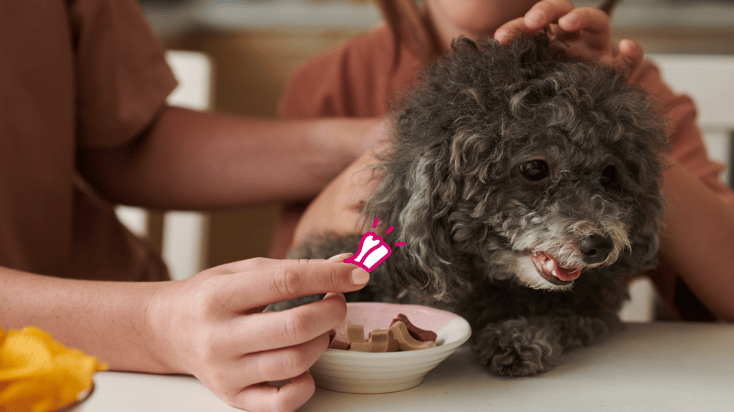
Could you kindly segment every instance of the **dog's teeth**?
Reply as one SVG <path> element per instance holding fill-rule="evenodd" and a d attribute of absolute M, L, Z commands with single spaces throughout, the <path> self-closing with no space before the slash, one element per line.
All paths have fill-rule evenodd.
<path fill-rule="evenodd" d="M 555 263 L 552 259 L 548 259 L 545 264 L 546 268 L 547 271 L 552 273 L 553 272 L 554 272 L 556 267 Z"/>

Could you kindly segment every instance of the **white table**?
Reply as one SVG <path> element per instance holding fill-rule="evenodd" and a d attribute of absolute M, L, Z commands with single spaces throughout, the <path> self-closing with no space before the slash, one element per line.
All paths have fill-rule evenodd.
<path fill-rule="evenodd" d="M 569 353 L 555 369 L 542 375 L 528 378 L 501 378 L 491 375 L 478 363 L 474 354 L 466 344 L 426 376 L 424 382 L 416 388 L 391 394 L 363 395 L 338 393 L 318 388 L 314 396 L 301 410 L 318 412 L 399 411 L 591 411 L 734 411 L 734 325 L 723 324 L 667 323 L 628 324 L 626 330 L 596 345 Z M 109 411 L 234 411 L 193 378 L 186 376 L 166 376 L 113 372 L 103 372 L 96 375 L 96 389 L 92 396 L 79 410 L 84 412 Z"/>

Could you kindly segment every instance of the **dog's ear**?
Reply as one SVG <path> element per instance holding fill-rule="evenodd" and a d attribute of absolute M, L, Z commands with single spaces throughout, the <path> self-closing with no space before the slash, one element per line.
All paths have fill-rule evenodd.
<path fill-rule="evenodd" d="M 395 225 L 395 230 L 389 237 L 406 245 L 393 248 L 393 254 L 382 264 L 404 287 L 417 288 L 437 299 L 444 300 L 453 299 L 451 295 L 469 287 L 468 279 L 458 273 L 456 249 L 452 244 L 449 222 L 450 209 L 456 202 L 459 189 L 450 177 L 450 153 L 448 141 L 411 153 L 405 149 L 383 164 L 387 170 L 375 194 L 366 204 L 365 213 L 371 223 L 376 218 L 386 226 Z"/>
<path fill-rule="evenodd" d="M 658 264 L 657 256 L 659 248 L 659 232 L 663 225 L 662 221 L 665 207 L 665 200 L 658 185 L 650 188 L 647 196 L 638 195 L 638 203 L 632 217 L 632 226 L 629 232 L 630 248 L 625 250 L 612 267 L 612 272 L 620 274 L 638 273 L 655 268 Z"/>

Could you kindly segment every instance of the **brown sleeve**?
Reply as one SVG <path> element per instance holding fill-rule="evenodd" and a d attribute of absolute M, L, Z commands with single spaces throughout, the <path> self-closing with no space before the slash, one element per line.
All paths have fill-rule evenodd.
<path fill-rule="evenodd" d="M 346 49 L 340 49 L 333 52 L 317 57 L 303 65 L 290 77 L 279 102 L 278 113 L 280 118 L 287 119 L 304 119 L 324 117 L 346 116 L 349 111 L 349 101 L 345 98 L 349 93 L 349 85 L 345 78 L 346 69 L 343 65 L 348 56 Z"/>
<path fill-rule="evenodd" d="M 328 117 L 358 117 L 365 114 L 360 112 L 359 107 L 364 105 L 365 101 L 373 97 L 360 93 L 361 85 L 372 80 L 367 78 L 369 72 L 363 64 L 370 59 L 364 34 L 353 39 L 343 46 L 312 58 L 300 67 L 289 80 L 279 102 L 279 117 L 287 119 L 296 119 Z"/>
<path fill-rule="evenodd" d="M 393 93 L 406 87 L 413 78 L 417 70 L 419 62 L 416 56 L 408 52 L 402 52 L 400 66 L 393 66 L 396 53 L 392 35 L 386 25 L 380 24 L 371 30 L 350 40 L 345 44 L 307 61 L 291 77 L 284 90 L 279 105 L 279 117 L 288 119 L 330 117 L 377 117 L 387 113 L 389 100 Z"/>
<path fill-rule="evenodd" d="M 176 87 L 176 79 L 165 61 L 165 53 L 148 24 L 137 2 L 133 0 L 73 0 L 70 9 L 70 17 L 74 38 L 76 67 L 79 144 L 88 147 L 102 148 L 124 144 L 134 139 L 147 127 L 163 105 L 167 96 Z"/>

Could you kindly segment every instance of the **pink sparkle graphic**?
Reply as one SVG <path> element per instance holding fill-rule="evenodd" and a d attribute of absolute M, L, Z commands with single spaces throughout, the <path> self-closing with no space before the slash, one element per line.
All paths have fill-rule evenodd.
<path fill-rule="evenodd" d="M 351 257 L 344 260 L 345 263 L 351 263 L 361 267 L 369 273 L 383 262 L 391 255 L 392 251 L 390 247 L 384 240 L 384 239 L 373 232 L 367 232 L 362 236 L 357 253 Z M 376 228 L 380 218 L 375 218 L 372 227 Z M 385 231 L 388 235 L 395 227 L 391 226 Z M 403 246 L 406 242 L 396 242 L 394 246 Z"/>

